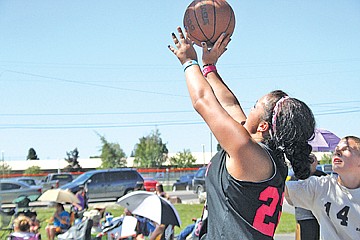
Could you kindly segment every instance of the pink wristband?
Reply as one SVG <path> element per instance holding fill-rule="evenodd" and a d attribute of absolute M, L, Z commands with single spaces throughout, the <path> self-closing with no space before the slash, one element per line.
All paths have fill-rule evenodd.
<path fill-rule="evenodd" d="M 205 78 L 206 76 L 207 78 L 207 75 L 211 72 L 216 72 L 217 70 L 215 65 L 208 65 L 210 66 L 205 66 L 202 71 Z"/>

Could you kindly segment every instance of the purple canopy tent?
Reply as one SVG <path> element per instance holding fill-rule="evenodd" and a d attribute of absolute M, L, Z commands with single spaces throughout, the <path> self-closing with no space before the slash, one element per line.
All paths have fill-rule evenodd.
<path fill-rule="evenodd" d="M 309 141 L 309 143 L 312 147 L 312 151 L 317 152 L 333 152 L 335 149 L 340 140 L 340 138 L 333 133 L 327 130 L 323 129 L 315 129 L 315 136 L 313 140 Z"/>

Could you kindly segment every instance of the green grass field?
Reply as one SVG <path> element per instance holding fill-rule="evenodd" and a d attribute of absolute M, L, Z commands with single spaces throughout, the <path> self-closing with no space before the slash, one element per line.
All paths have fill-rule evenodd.
<path fill-rule="evenodd" d="M 184 228 L 188 225 L 192 223 L 192 218 L 196 218 L 201 216 L 203 205 L 201 204 L 175 204 L 175 208 L 177 209 L 181 219 L 182 223 L 181 228 L 177 227 L 175 229 L 175 234 L 177 234 Z M 294 215 L 286 213 L 283 213 L 281 217 L 279 225 L 275 233 L 290 233 L 295 232 L 296 225 Z M 41 223 L 41 227 L 40 231 L 43 239 L 46 239 L 45 226 L 46 228 L 46 220 L 50 218 L 54 212 L 54 208 L 37 208 L 33 210 L 37 210 L 38 218 Z M 120 206 L 115 204 L 108 207 L 106 211 L 111 212 L 113 216 L 120 216 L 123 212 L 123 208 Z M 0 232 L 0 239 L 5 239 L 4 237 L 8 233 Z"/>

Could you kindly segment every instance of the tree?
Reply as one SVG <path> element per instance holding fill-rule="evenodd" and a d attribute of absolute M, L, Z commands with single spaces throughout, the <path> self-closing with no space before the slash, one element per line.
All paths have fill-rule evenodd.
<path fill-rule="evenodd" d="M 79 152 L 77 148 L 76 147 L 73 151 L 67 152 L 66 151 L 67 158 L 64 159 L 70 164 L 64 168 L 65 171 L 70 172 L 80 171 L 82 169 L 78 161 L 79 156 Z"/>
<path fill-rule="evenodd" d="M 27 160 L 39 160 L 39 159 L 35 150 L 33 149 L 35 148 L 30 148 L 28 151 Z"/>
<path fill-rule="evenodd" d="M 332 162 L 332 158 L 331 154 L 324 154 L 321 159 L 320 162 L 322 164 L 331 164 Z"/>
<path fill-rule="evenodd" d="M 6 162 L 2 161 L 0 163 L 0 174 L 4 175 L 6 174 L 10 174 L 11 170 L 12 170 L 11 168 Z"/>
<path fill-rule="evenodd" d="M 191 153 L 189 149 L 184 149 L 183 152 L 179 152 L 174 156 L 170 158 L 170 163 L 171 165 L 175 165 L 181 168 L 187 167 L 191 167 L 196 161 L 196 159 Z"/>
<path fill-rule="evenodd" d="M 104 169 L 111 168 L 115 168 L 126 167 L 127 162 L 126 161 L 126 155 L 118 143 L 111 143 L 106 140 L 104 136 L 99 135 L 102 143 L 101 155 L 100 155 L 102 162 L 101 168 L 106 168 Z"/>
<path fill-rule="evenodd" d="M 157 129 L 151 132 L 148 136 L 140 138 L 139 143 L 135 145 L 134 154 L 134 163 L 141 167 L 159 167 L 167 160 L 168 154 L 168 150 L 166 146 L 162 141 L 159 130 Z"/>
<path fill-rule="evenodd" d="M 41 168 L 38 166 L 32 166 L 28 168 L 24 171 L 24 174 L 37 174 L 41 172 Z"/>

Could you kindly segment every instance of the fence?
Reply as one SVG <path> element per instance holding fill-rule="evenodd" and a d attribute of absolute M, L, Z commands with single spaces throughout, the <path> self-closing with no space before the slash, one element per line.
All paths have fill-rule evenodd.
<path fill-rule="evenodd" d="M 198 167 L 193 167 L 191 168 L 160 168 L 162 169 L 154 168 L 137 168 L 137 170 L 143 177 L 148 178 L 153 178 L 162 183 L 166 185 L 168 185 L 173 182 L 181 176 L 187 174 L 191 174 L 195 173 L 198 169 Z M 8 178 L 27 177 L 31 177 L 37 180 L 41 180 L 43 178 L 48 175 L 49 172 L 41 172 L 43 173 L 33 174 L 14 173 L 12 174 L 4 174 L 3 173 L 2 178 Z M 72 174 L 75 178 L 81 174 L 85 172 L 72 172 Z"/>

